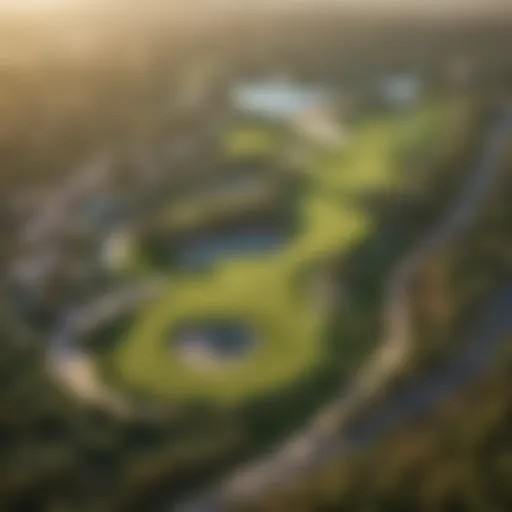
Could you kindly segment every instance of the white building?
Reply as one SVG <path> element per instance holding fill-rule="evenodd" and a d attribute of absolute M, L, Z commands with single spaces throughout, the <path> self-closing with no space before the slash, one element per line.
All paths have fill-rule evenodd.
<path fill-rule="evenodd" d="M 243 84 L 234 88 L 231 93 L 231 102 L 234 108 L 241 112 L 274 120 L 289 120 L 295 118 L 304 112 L 328 107 L 333 101 L 332 92 L 327 88 L 320 85 L 303 85 L 291 83 L 285 79 L 278 78 L 263 81 L 258 83 Z"/>
<path fill-rule="evenodd" d="M 105 239 L 102 245 L 100 258 L 102 267 L 109 271 L 120 271 L 128 266 L 134 249 L 134 243 L 133 236 L 127 231 L 119 231 L 113 233 Z"/>
<path fill-rule="evenodd" d="M 422 79 L 416 73 L 402 73 L 387 76 L 379 83 L 379 96 L 382 102 L 387 106 L 393 108 L 407 108 L 413 106 L 418 100 L 421 94 L 423 87 Z"/>

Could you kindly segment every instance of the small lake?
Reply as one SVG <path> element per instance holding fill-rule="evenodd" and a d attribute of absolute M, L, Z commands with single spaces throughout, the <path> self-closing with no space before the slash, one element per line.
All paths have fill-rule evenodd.
<path fill-rule="evenodd" d="M 217 363 L 238 361 L 250 354 L 256 348 L 256 335 L 252 328 L 242 322 L 218 320 L 202 321 L 183 326 L 173 333 L 171 342 L 172 348 L 178 351 L 188 362 L 197 363 Z"/>
<path fill-rule="evenodd" d="M 289 239 L 289 235 L 284 230 L 272 229 L 245 228 L 243 229 L 214 234 L 204 234 L 188 238 L 180 244 L 175 253 L 175 261 L 181 267 L 192 269 L 203 269 L 212 265 L 219 260 L 226 258 L 231 258 L 243 256 L 248 257 L 257 254 L 266 253 L 278 250 L 286 245 Z"/>

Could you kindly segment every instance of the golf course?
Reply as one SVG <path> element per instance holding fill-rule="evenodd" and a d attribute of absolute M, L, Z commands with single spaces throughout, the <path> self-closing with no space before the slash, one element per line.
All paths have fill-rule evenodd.
<path fill-rule="evenodd" d="M 130 322 L 130 326 L 108 356 L 118 385 L 171 402 L 202 401 L 228 405 L 267 395 L 308 377 L 326 361 L 332 362 L 332 355 L 323 339 L 323 331 L 333 315 L 344 315 L 340 303 L 341 284 L 328 273 L 333 265 L 376 234 L 378 223 L 363 199 L 369 194 L 399 191 L 415 183 L 417 170 L 409 165 L 412 156 L 416 161 L 442 147 L 460 116 L 460 105 L 445 101 L 425 102 L 406 112 L 380 112 L 353 124 L 349 141 L 335 148 L 301 140 L 297 142 L 309 155 L 299 173 L 305 184 L 295 202 L 300 228 L 273 248 L 268 243 L 262 251 L 255 242 L 249 250 L 238 250 L 236 244 L 216 252 L 206 272 L 192 272 L 170 265 L 166 272 L 158 271 L 168 291 L 158 300 L 145 304 Z M 221 355 L 209 350 L 208 356 L 214 365 L 194 364 L 194 358 L 185 357 L 183 343 L 178 350 L 172 336 L 184 325 L 204 324 L 209 322 L 231 322 L 244 325 L 253 333 L 254 347 L 224 362 Z M 293 135 L 269 125 L 267 134 L 261 123 L 254 130 L 247 121 L 225 137 L 227 155 L 264 153 L 278 160 L 281 144 L 293 142 Z M 196 225 L 215 216 L 215 208 L 226 209 L 226 202 L 206 197 L 189 203 L 181 218 Z M 326 276 L 322 294 L 329 297 L 322 301 L 312 291 L 315 279 Z M 137 271 L 152 276 L 151 266 L 141 264 Z M 237 202 L 228 202 L 230 215 L 237 216 Z M 204 339 L 195 346 L 206 346 Z M 305 274 L 312 279 L 300 280 Z M 271 137 L 284 137 L 274 142 Z M 180 218 L 176 212 L 171 220 Z"/>

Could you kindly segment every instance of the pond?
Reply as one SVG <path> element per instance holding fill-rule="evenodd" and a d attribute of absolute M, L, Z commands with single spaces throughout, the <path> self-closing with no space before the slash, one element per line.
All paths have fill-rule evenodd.
<path fill-rule="evenodd" d="M 285 246 L 288 241 L 289 235 L 283 230 L 268 228 L 260 228 L 254 227 L 209 234 L 203 234 L 190 237 L 182 242 L 176 250 L 175 261 L 178 266 L 190 269 L 202 269 L 209 267 L 220 259 L 232 257 L 248 256 L 275 251 Z"/>
<path fill-rule="evenodd" d="M 199 366 L 214 366 L 222 363 L 241 361 L 251 353 L 256 348 L 256 336 L 254 330 L 243 322 L 220 320 L 212 320 L 208 321 L 200 321 L 183 326 L 176 330 L 171 336 L 172 349 L 178 351 L 184 361 Z"/>

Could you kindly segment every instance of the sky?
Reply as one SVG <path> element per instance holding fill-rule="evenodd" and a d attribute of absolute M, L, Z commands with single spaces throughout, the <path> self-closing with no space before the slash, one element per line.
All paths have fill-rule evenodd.
<path fill-rule="evenodd" d="M 158 1 L 153 0 L 149 2 L 142 0 L 0 0 L 0 12 L 16 11 L 20 12 L 27 11 L 54 11 L 74 9 L 84 9 L 97 8 L 103 5 L 114 4 L 126 6 L 140 6 L 159 3 L 163 5 L 184 6 L 190 6 L 195 4 L 202 7 L 206 4 L 212 8 L 216 6 L 224 8 L 246 6 L 251 7 L 264 5 L 265 7 L 274 6 L 283 6 L 323 4 L 332 6 L 349 7 L 380 6 L 388 7 L 435 9 L 451 8 L 480 9 L 491 9 L 498 6 L 506 6 L 512 4 L 509 0 L 195 0 L 162 0 Z"/>
<path fill-rule="evenodd" d="M 5 10 L 52 10 L 65 8 L 88 3 L 84 0 L 0 0 L 0 9 Z"/>
<path fill-rule="evenodd" d="M 0 0 L 0 22 L 25 21 L 41 26 L 58 22 L 63 26 L 97 30 L 102 21 L 109 23 L 116 23 L 121 20 L 140 23 L 144 18 L 157 20 L 161 22 L 168 20 L 179 20 L 203 23 L 227 15 L 245 15 L 249 12 L 271 13 L 297 9 L 301 7 L 318 9 L 333 8 L 352 13 L 372 14 L 378 17 L 383 16 L 388 19 L 410 17 L 440 18 L 445 20 L 469 18 L 494 17 L 501 19 L 512 19 L 512 0 Z"/>
<path fill-rule="evenodd" d="M 73 0 L 50 0 L 0 0 L 0 9 L 7 11 L 39 10 L 50 9 L 59 9 L 68 6 L 72 3 L 77 3 Z"/>

